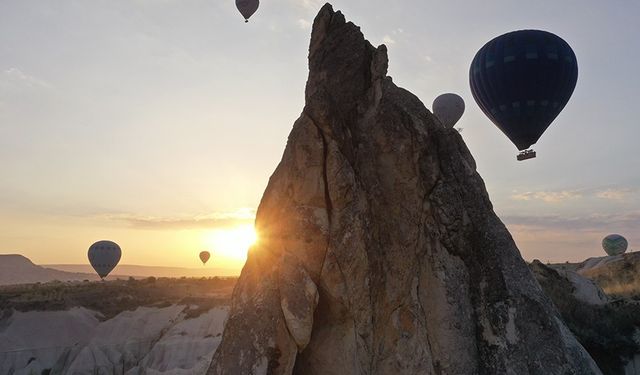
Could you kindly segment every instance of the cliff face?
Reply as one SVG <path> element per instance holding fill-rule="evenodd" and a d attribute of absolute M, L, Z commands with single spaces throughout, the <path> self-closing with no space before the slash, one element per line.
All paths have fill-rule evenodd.
<path fill-rule="evenodd" d="M 474 161 L 457 131 L 442 127 L 415 95 L 396 86 L 386 74 L 388 61 L 385 45 L 375 48 L 366 41 L 357 26 L 346 22 L 343 15 L 325 4 L 314 22 L 309 55 L 309 69 L 305 108 L 293 128 L 281 162 L 269 182 L 258 211 L 256 225 L 262 239 L 251 251 L 234 292 L 232 307 L 221 344 L 214 357 L 208 374 L 600 374 L 595 364 L 570 333 L 532 275 L 502 222 L 495 215 Z"/>

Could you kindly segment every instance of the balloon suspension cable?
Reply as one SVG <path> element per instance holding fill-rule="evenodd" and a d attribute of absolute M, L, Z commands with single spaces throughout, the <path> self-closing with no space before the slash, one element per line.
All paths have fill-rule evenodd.
<path fill-rule="evenodd" d="M 532 149 L 528 149 L 521 152 L 517 155 L 517 160 L 520 161 L 521 161 L 534 158 L 536 157 L 536 152 Z"/>

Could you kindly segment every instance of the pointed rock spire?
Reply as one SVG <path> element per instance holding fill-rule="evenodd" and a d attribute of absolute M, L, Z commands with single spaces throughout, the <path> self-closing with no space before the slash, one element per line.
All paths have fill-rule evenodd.
<path fill-rule="evenodd" d="M 473 159 L 457 131 L 440 126 L 416 96 L 396 86 L 386 74 L 388 64 L 386 47 L 373 48 L 356 26 L 326 4 L 314 21 L 309 54 L 309 73 L 304 111 L 294 125 L 281 161 L 270 179 L 257 213 L 256 226 L 262 240 L 252 248 L 233 295 L 233 304 L 220 347 L 214 357 L 208 374 L 359 374 L 600 374 L 598 368 L 561 321 L 556 310 L 533 277 L 505 226 L 496 216 Z"/>

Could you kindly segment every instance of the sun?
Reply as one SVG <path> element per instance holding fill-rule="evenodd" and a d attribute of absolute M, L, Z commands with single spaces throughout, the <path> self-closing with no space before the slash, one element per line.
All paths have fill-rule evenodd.
<path fill-rule="evenodd" d="M 245 260 L 247 256 L 247 252 L 249 248 L 258 241 L 258 236 L 253 225 L 247 224 L 228 228 L 213 229 L 205 234 L 205 242 L 215 255 L 236 260 Z"/>

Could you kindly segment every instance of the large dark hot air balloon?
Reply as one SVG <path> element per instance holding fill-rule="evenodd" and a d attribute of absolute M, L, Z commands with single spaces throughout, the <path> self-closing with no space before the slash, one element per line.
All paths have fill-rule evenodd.
<path fill-rule="evenodd" d="M 245 22 L 248 22 L 248 20 L 257 10 L 259 6 L 259 0 L 236 0 L 236 6 L 239 11 L 245 19 Z"/>
<path fill-rule="evenodd" d="M 117 244 L 111 241 L 103 240 L 104 241 L 99 241 L 91 245 L 88 251 L 88 258 L 92 266 L 98 275 L 103 279 L 114 269 L 119 262 L 122 254 L 121 249 Z"/>
<path fill-rule="evenodd" d="M 508 33 L 495 38 L 483 46 L 476 54 L 470 68 L 470 86 L 474 98 L 482 110 L 491 120 L 516 146 L 521 152 L 518 161 L 535 157 L 535 152 L 527 149 L 537 141 L 566 105 L 574 90 L 578 75 L 578 69 L 576 57 L 572 49 L 563 39 L 549 32 L 536 30 L 522 30 Z"/>

